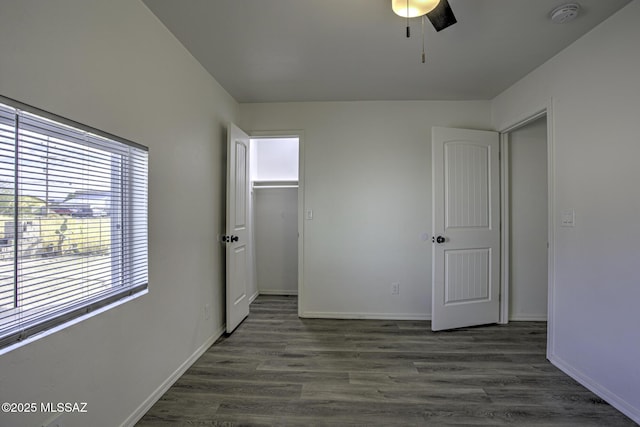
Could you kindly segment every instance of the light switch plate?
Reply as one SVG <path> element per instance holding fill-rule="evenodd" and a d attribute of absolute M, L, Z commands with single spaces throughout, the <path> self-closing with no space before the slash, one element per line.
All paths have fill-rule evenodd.
<path fill-rule="evenodd" d="M 574 227 L 575 225 L 575 212 L 572 208 L 571 210 L 563 210 L 561 213 L 561 226 L 564 227 Z"/>

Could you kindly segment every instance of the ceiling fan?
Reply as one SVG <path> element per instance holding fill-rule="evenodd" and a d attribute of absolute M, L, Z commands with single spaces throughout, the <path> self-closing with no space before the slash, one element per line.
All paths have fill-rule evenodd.
<path fill-rule="evenodd" d="M 438 32 L 458 22 L 447 0 L 440 0 L 436 7 L 430 12 L 426 14 L 427 17 L 430 21 L 434 27 L 437 32 Z"/>
<path fill-rule="evenodd" d="M 418 17 L 422 17 L 422 27 L 423 43 L 422 62 L 425 63 L 424 40 L 424 18 L 427 17 L 437 32 L 439 32 L 458 22 L 449 4 L 448 0 L 392 0 L 392 10 L 398 15 L 407 19 L 406 36 L 410 38 L 409 18 Z"/>

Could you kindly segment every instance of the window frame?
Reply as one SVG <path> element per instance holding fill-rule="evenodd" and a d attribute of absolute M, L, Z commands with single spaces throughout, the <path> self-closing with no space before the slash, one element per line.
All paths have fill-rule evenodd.
<path fill-rule="evenodd" d="M 18 148 L 21 111 L 101 138 L 106 146 L 101 148 L 106 152 L 117 153 L 122 150 L 112 143 L 119 143 L 142 152 L 143 165 L 140 169 L 132 166 L 140 154 L 123 156 L 122 163 L 118 215 L 120 215 L 122 227 L 119 246 L 110 245 L 110 250 L 116 248 L 122 252 L 118 255 L 111 253 L 111 263 L 114 264 L 114 258 L 121 257 L 119 274 L 123 281 L 139 277 L 134 274 L 134 266 L 144 269 L 142 275 L 143 283 L 127 283 L 119 290 L 114 290 L 61 307 L 57 307 L 54 314 L 47 315 L 45 320 L 38 318 L 25 323 L 17 322 L 15 330 L 0 337 L 0 355 L 22 344 L 37 339 L 40 334 L 70 325 L 92 313 L 102 312 L 143 294 L 148 291 L 149 248 L 148 175 L 148 147 L 92 127 L 4 96 L 0 94 L 0 103 L 16 110 L 16 118 L 14 124 L 16 150 L 14 154 L 16 177 L 18 176 Z M 18 179 L 14 183 L 14 221 L 17 230 L 19 221 L 18 202 L 20 196 Z M 39 310 L 44 311 L 42 307 L 21 309 L 19 306 L 4 311 L 14 310 L 14 315 L 21 316 L 21 311 Z M 19 261 L 19 253 L 15 249 L 13 255 L 14 269 Z M 133 194 L 144 191 L 143 205 Z M 17 282 L 17 268 L 14 272 L 14 288 L 19 288 Z M 133 238 L 134 234 L 143 231 L 143 238 Z M 17 249 L 19 240 L 17 233 L 14 238 L 14 244 Z M 140 266 L 136 257 L 141 257 L 141 252 L 144 257 Z M 96 142 L 86 145 L 96 150 Z M 136 213 L 141 207 L 145 208 L 143 214 Z M 116 284 L 111 280 L 111 287 Z"/>

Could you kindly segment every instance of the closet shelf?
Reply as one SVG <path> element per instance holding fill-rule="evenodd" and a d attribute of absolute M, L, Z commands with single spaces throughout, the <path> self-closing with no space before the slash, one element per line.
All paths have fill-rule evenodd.
<path fill-rule="evenodd" d="M 298 188 L 298 181 L 253 181 L 253 189 L 271 189 L 278 188 L 276 189 L 285 188 Z"/>

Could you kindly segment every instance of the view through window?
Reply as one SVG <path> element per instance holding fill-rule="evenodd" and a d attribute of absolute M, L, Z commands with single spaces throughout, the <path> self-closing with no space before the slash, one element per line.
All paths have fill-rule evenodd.
<path fill-rule="evenodd" d="M 147 287 L 147 152 L 144 148 L 91 129 L 39 111 L 28 111 L 10 104 L 0 104 L 0 348 Z"/>

